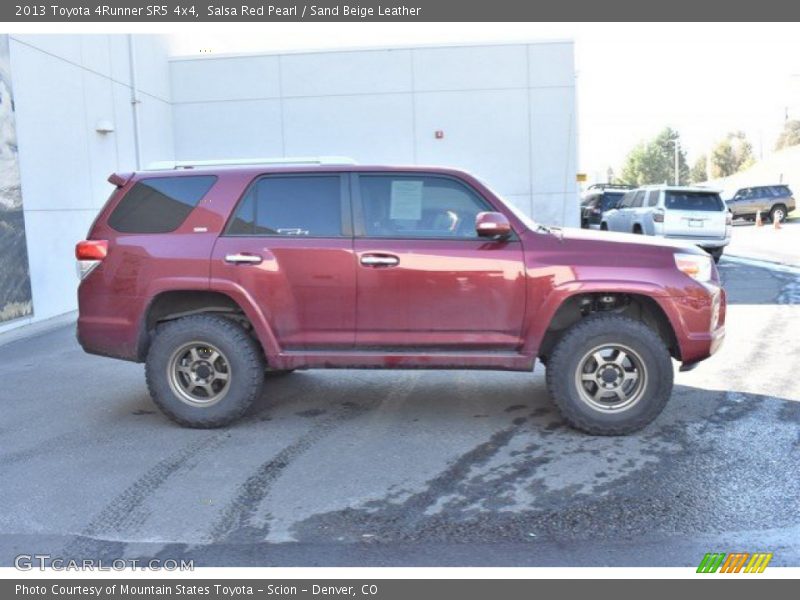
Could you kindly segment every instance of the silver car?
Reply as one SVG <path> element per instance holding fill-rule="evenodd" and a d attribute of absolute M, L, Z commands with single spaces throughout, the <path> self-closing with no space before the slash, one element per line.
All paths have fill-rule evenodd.
<path fill-rule="evenodd" d="M 730 243 L 732 216 L 716 190 L 699 187 L 683 187 L 659 185 L 642 187 L 626 193 L 615 207 L 603 214 L 600 227 L 603 230 L 655 236 L 691 243 L 703 248 L 718 262 L 722 255 L 724 247 Z"/>
<path fill-rule="evenodd" d="M 727 204 L 733 214 L 734 218 L 743 218 L 749 220 L 755 220 L 758 212 L 764 219 L 784 221 L 789 213 L 796 208 L 795 200 L 789 187 L 783 184 L 756 186 L 739 189 L 731 199 L 727 200 Z"/>

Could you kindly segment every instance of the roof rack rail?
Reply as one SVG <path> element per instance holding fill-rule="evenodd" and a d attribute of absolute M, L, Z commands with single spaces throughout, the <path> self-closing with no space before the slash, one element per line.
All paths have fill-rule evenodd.
<path fill-rule="evenodd" d="M 596 183 L 589 186 L 587 190 L 597 189 L 601 190 L 610 189 L 636 189 L 638 186 L 626 184 L 606 183 Z"/>
<path fill-rule="evenodd" d="M 352 165 L 357 164 L 355 160 L 349 157 L 333 156 L 322 156 L 318 157 L 299 157 L 265 158 L 223 159 L 199 160 L 163 161 L 156 161 L 147 165 L 144 170 L 150 171 L 155 170 L 173 170 L 223 166 L 270 165 L 295 165 L 299 166 L 312 165 Z"/>

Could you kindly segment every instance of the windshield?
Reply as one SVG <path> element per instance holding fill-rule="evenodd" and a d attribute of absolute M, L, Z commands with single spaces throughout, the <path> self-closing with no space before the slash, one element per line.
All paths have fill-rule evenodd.
<path fill-rule="evenodd" d="M 702 211 L 720 211 L 724 210 L 724 206 L 718 194 L 706 192 L 678 191 L 673 191 L 667 190 L 665 200 L 665 208 L 673 210 Z"/>
<path fill-rule="evenodd" d="M 497 194 L 496 195 L 502 199 L 506 207 L 529 229 L 533 231 L 537 230 L 542 226 L 536 222 L 529 216 L 511 202 L 507 200 L 503 197 Z"/>
<path fill-rule="evenodd" d="M 521 208 L 518 207 L 508 200 L 502 195 L 498 193 L 482 179 L 478 178 L 482 185 L 488 189 L 493 194 L 502 200 L 504 204 L 525 226 L 527 228 L 534 231 L 544 226 L 536 222 L 528 215 L 523 212 Z"/>
<path fill-rule="evenodd" d="M 603 197 L 602 206 L 602 211 L 608 210 L 613 207 L 617 205 L 617 204 L 624 194 L 621 192 L 606 192 Z"/>

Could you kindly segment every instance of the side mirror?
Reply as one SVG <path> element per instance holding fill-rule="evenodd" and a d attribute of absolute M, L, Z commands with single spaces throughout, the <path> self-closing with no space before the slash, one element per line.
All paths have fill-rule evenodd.
<path fill-rule="evenodd" d="M 480 212 L 476 217 L 476 221 L 475 226 L 478 236 L 491 238 L 498 237 L 507 237 L 511 232 L 511 227 L 507 218 L 504 214 L 497 212 Z"/>

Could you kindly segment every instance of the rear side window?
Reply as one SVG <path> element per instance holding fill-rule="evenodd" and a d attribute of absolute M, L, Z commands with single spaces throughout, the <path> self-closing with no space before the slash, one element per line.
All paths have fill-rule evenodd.
<path fill-rule="evenodd" d="M 325 176 L 266 177 L 259 180 L 249 189 L 237 208 L 235 216 L 228 226 L 227 233 L 233 235 L 270 236 L 335 237 L 342 236 L 341 181 L 340 176 Z"/>
<path fill-rule="evenodd" d="M 655 207 L 658 203 L 660 193 L 657 189 L 649 192 L 647 205 L 650 207 Z"/>
<path fill-rule="evenodd" d="M 718 194 L 705 192 L 677 191 L 667 191 L 665 197 L 665 208 L 672 210 L 703 211 L 722 211 L 724 206 Z"/>
<path fill-rule="evenodd" d="M 122 199 L 110 215 L 108 223 L 115 230 L 124 233 L 164 233 L 173 231 L 178 228 L 206 194 L 216 181 L 216 176 L 183 176 L 179 177 L 148 178 L 138 181 Z"/>
<path fill-rule="evenodd" d="M 773 186 L 772 191 L 773 189 L 773 194 L 777 197 L 786 197 L 791 196 L 791 192 L 788 186 L 782 185 L 777 186 Z"/>
<path fill-rule="evenodd" d="M 478 238 L 474 222 L 478 213 L 493 210 L 488 204 L 470 189 L 461 183 L 450 178 L 430 176 L 385 176 L 361 175 L 358 180 L 366 235 L 372 237 L 405 238 Z"/>
<path fill-rule="evenodd" d="M 769 185 L 764 187 L 753 188 L 753 197 L 758 198 L 770 198 L 773 194 L 773 189 Z"/>

